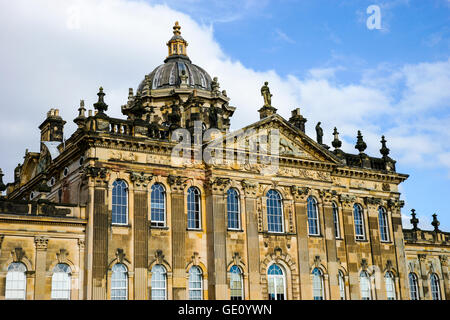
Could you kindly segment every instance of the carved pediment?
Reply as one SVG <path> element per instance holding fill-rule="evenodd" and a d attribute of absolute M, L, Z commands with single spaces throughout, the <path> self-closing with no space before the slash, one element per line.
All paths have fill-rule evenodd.
<path fill-rule="evenodd" d="M 208 148 L 217 148 L 222 146 L 226 149 L 222 154 L 236 152 L 247 159 L 253 155 L 265 155 L 269 156 L 274 155 L 281 158 L 287 158 L 323 162 L 334 164 L 339 162 L 333 154 L 324 149 L 324 148 L 301 131 L 290 125 L 288 122 L 278 115 L 275 115 L 264 119 L 247 127 L 212 141 L 208 144 Z"/>

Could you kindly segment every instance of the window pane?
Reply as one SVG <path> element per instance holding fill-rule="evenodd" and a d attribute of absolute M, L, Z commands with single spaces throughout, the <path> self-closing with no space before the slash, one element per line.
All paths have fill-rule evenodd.
<path fill-rule="evenodd" d="M 379 221 L 380 237 L 381 241 L 388 241 L 388 234 L 387 215 L 385 209 L 382 207 L 380 207 L 379 210 Z"/>
<path fill-rule="evenodd" d="M 281 195 L 277 191 L 273 190 L 269 190 L 267 194 L 267 210 L 268 232 L 283 232 L 283 227 L 282 200 Z"/>
<path fill-rule="evenodd" d="M 340 271 L 339 270 L 338 279 L 339 283 L 340 295 L 341 300 L 345 300 L 345 281 L 343 273 Z"/>
<path fill-rule="evenodd" d="M 22 263 L 11 263 L 8 267 L 6 278 L 5 299 L 26 300 L 26 270 L 27 272 L 26 266 Z"/>
<path fill-rule="evenodd" d="M 189 272 L 189 299 L 192 300 L 201 300 L 203 299 L 202 284 L 203 286 L 202 279 L 202 273 L 199 267 L 195 266 L 192 266 Z"/>
<path fill-rule="evenodd" d="M 154 226 L 161 226 L 161 227 L 165 226 L 165 190 L 162 185 L 157 183 L 152 186 L 151 191 L 151 225 Z"/>
<path fill-rule="evenodd" d="M 308 226 L 309 234 L 312 235 L 319 235 L 318 220 L 317 204 L 316 200 L 312 197 L 309 197 L 307 201 L 307 208 L 308 222 Z"/>
<path fill-rule="evenodd" d="M 268 272 L 268 290 L 269 300 L 284 300 L 285 298 L 285 280 L 284 275 L 282 270 L 278 265 L 274 264 L 269 267 Z"/>
<path fill-rule="evenodd" d="M 322 272 L 317 268 L 316 267 L 313 271 L 313 294 L 314 300 L 323 300 L 323 281 Z"/>
<path fill-rule="evenodd" d="M 367 272 L 363 271 L 360 275 L 360 281 L 361 299 L 364 300 L 370 300 L 371 298 L 370 280 L 368 275 Z"/>
<path fill-rule="evenodd" d="M 200 193 L 198 189 L 194 187 L 192 187 L 188 189 L 187 208 L 188 206 L 188 228 L 191 229 L 200 229 Z"/>
<path fill-rule="evenodd" d="M 387 299 L 390 300 L 394 300 L 396 299 L 395 288 L 394 278 L 392 273 L 388 272 L 385 276 L 386 291 Z"/>
<path fill-rule="evenodd" d="M 230 292 L 231 300 L 243 300 L 243 287 L 242 274 L 238 266 L 233 266 L 230 270 Z"/>
<path fill-rule="evenodd" d="M 332 204 L 333 214 L 333 220 L 335 232 L 335 238 L 340 238 L 340 231 L 339 218 L 338 209 L 337 205 L 333 202 Z"/>
<path fill-rule="evenodd" d="M 70 300 L 71 286 L 71 271 L 70 267 L 66 264 L 57 264 L 53 270 L 51 295 L 51 299 L 64 300 Z"/>
<path fill-rule="evenodd" d="M 431 281 L 431 287 L 432 299 L 435 300 L 439 300 L 441 299 L 440 294 L 439 280 L 436 274 L 432 274 L 430 279 Z"/>
<path fill-rule="evenodd" d="M 364 225 L 362 208 L 357 204 L 355 204 L 354 207 L 354 217 L 355 231 L 356 239 L 363 240 L 365 239 L 364 230 Z"/>
<path fill-rule="evenodd" d="M 234 189 L 229 189 L 227 193 L 227 208 L 228 224 L 228 228 L 231 229 L 239 229 L 240 227 L 240 214 L 239 197 L 238 192 Z"/>
<path fill-rule="evenodd" d="M 166 300 L 166 270 L 163 266 L 159 265 L 155 265 L 152 269 L 151 286 L 151 299 L 154 300 Z"/>
<path fill-rule="evenodd" d="M 127 268 L 122 264 L 117 264 L 112 267 L 111 290 L 111 300 L 128 300 L 128 281 Z"/>
<path fill-rule="evenodd" d="M 417 278 L 415 274 L 414 273 L 410 273 L 409 276 L 409 280 L 410 292 L 411 300 L 419 300 L 418 291 Z"/>
<path fill-rule="evenodd" d="M 128 198 L 127 191 L 127 187 L 126 183 L 122 180 L 117 180 L 113 183 L 112 198 L 112 224 L 127 224 L 127 214 L 128 206 L 127 202 Z"/>

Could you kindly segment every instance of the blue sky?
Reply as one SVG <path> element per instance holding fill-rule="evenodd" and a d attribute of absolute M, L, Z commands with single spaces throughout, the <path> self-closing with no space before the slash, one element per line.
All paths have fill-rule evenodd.
<path fill-rule="evenodd" d="M 379 156 L 381 134 L 385 134 L 393 158 L 398 160 L 397 171 L 411 175 L 401 187 L 402 197 L 406 202 L 403 212 L 406 222 L 411 208 L 416 208 L 424 228 L 430 229 L 431 213 L 438 213 L 442 229 L 450 231 L 450 129 L 450 0 L 395 0 L 389 1 L 341 0 L 278 0 L 210 1 L 196 0 L 137 1 L 133 0 L 35 0 L 0 1 L 0 41 L 5 45 L 0 54 L 0 93 L 2 97 L 0 125 L 0 149 L 3 153 L 0 167 L 5 171 L 5 181 L 11 181 L 13 168 L 22 160 L 25 148 L 36 152 L 39 148 L 37 128 L 50 108 L 58 107 L 67 123 L 65 131 L 67 137 L 76 128 L 72 122 L 80 99 L 85 99 L 88 106 L 94 104 L 99 85 L 105 86 L 108 115 L 120 117 L 120 105 L 125 104 L 129 87 L 134 87 L 164 59 L 167 54 L 165 44 L 171 35 L 171 28 L 175 20 L 180 20 L 182 34 L 189 43 L 188 54 L 192 60 L 221 81 L 221 89 L 226 89 L 237 109 L 231 125 L 235 130 L 259 119 L 256 110 L 261 106 L 260 88 L 264 80 L 269 81 L 274 103 L 283 117 L 288 118 L 292 109 L 299 107 L 308 119 L 306 133 L 315 138 L 314 126 L 320 120 L 325 131 L 324 142 L 331 144 L 333 127 L 337 126 L 347 152 L 355 152 L 356 130 L 362 130 L 369 155 Z M 368 30 L 366 9 L 371 5 L 378 5 L 381 13 L 381 30 Z"/>

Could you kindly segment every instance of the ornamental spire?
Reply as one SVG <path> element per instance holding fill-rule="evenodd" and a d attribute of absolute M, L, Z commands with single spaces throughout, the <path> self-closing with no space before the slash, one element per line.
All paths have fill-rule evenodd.
<path fill-rule="evenodd" d="M 355 148 L 361 153 L 365 152 L 364 151 L 367 147 L 366 143 L 363 141 L 363 137 L 361 133 L 362 132 L 358 130 L 357 141 Z"/>
<path fill-rule="evenodd" d="M 339 139 L 339 132 L 338 132 L 336 127 L 335 126 L 333 134 L 334 136 L 334 140 L 332 142 L 332 146 L 336 149 L 340 149 L 341 145 L 342 147 L 342 143 Z"/>
<path fill-rule="evenodd" d="M 171 39 L 167 42 L 168 50 L 168 56 L 187 56 L 186 49 L 186 48 L 188 44 L 181 35 L 181 30 L 180 32 L 181 27 L 178 21 L 176 21 L 174 26 L 173 29 L 173 34 L 174 34 Z"/>

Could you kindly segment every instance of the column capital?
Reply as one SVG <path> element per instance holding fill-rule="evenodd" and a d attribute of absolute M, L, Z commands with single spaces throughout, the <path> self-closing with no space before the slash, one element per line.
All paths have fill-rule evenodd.
<path fill-rule="evenodd" d="M 319 192 L 320 197 L 323 203 L 323 205 L 326 205 L 331 206 L 334 199 L 337 199 L 337 193 L 335 190 L 325 189 L 320 189 Z"/>
<path fill-rule="evenodd" d="M 228 185 L 232 182 L 230 178 L 216 177 L 211 177 L 208 182 L 208 186 L 212 194 L 214 194 L 218 195 L 223 194 Z"/>
<path fill-rule="evenodd" d="M 187 180 L 188 182 L 191 178 L 184 177 L 180 176 L 169 175 L 167 178 L 167 182 L 170 186 L 173 193 L 184 193 L 184 190 L 187 185 Z"/>
<path fill-rule="evenodd" d="M 34 239 L 36 249 L 39 250 L 47 250 L 48 246 L 48 237 L 42 236 L 36 236 Z"/>
<path fill-rule="evenodd" d="M 339 199 L 341 203 L 343 208 L 346 209 L 350 209 L 352 208 L 355 201 L 356 201 L 356 197 L 354 195 L 346 194 L 341 194 L 339 197 Z"/>
<path fill-rule="evenodd" d="M 259 185 L 259 184 L 260 183 L 247 180 L 243 180 L 241 183 L 246 197 L 250 197 L 255 198 L 257 197 L 257 193 Z"/>
<path fill-rule="evenodd" d="M 139 173 L 131 171 L 129 171 L 130 179 L 134 184 L 135 188 L 136 186 L 138 190 L 139 186 L 142 190 L 143 187 L 145 189 L 152 180 L 154 176 L 152 175 L 154 174 L 146 174 L 143 172 L 139 172 Z"/>
<path fill-rule="evenodd" d="M 305 202 L 310 193 L 311 189 L 308 187 L 301 187 L 294 185 L 293 184 L 290 188 L 290 189 L 295 201 L 298 202 Z"/>

